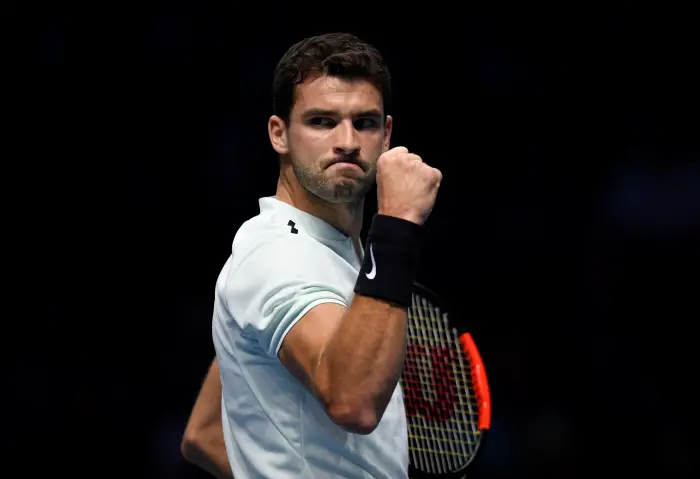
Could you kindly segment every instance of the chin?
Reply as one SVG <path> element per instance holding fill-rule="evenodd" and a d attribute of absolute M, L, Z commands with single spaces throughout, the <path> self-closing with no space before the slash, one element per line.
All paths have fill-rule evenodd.
<path fill-rule="evenodd" d="M 354 181 L 350 182 L 345 182 L 336 183 L 333 194 L 333 203 L 354 203 L 364 198 L 364 197 L 369 190 L 368 186 L 362 182 Z"/>

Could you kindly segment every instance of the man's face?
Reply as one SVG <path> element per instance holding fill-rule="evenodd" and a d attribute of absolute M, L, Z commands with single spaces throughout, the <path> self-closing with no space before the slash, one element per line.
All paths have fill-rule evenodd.
<path fill-rule="evenodd" d="M 384 119 L 381 93 L 370 83 L 364 80 L 348 81 L 337 77 L 319 76 L 309 79 L 296 87 L 296 100 L 292 109 L 286 132 L 288 153 L 296 178 L 306 190 L 327 201 L 334 203 L 355 202 L 364 196 L 371 187 L 376 175 L 376 166 L 379 156 L 388 149 L 391 130 L 391 118 Z"/>

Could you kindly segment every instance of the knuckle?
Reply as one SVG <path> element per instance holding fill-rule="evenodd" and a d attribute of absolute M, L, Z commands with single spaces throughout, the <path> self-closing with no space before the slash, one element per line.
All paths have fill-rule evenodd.
<path fill-rule="evenodd" d="M 409 153 L 408 152 L 407 148 L 403 147 L 396 147 L 386 152 L 386 156 L 391 157 L 401 156 L 403 154 Z"/>

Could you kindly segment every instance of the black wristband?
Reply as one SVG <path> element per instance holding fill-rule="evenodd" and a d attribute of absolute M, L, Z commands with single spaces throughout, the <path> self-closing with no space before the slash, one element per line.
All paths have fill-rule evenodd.
<path fill-rule="evenodd" d="M 361 295 L 385 300 L 399 305 L 403 307 L 409 307 L 411 303 L 414 279 L 418 269 L 420 253 L 423 239 L 423 228 L 415 223 L 395 217 L 377 214 L 373 219 L 368 235 L 362 267 L 358 277 L 354 291 Z"/>

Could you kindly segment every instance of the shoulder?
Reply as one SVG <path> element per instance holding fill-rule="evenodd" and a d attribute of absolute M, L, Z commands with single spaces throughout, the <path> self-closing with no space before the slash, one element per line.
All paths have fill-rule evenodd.
<path fill-rule="evenodd" d="M 315 258 L 319 259 L 324 256 L 323 251 L 327 248 L 313 237 L 298 232 L 293 225 L 286 225 L 282 222 L 276 222 L 270 219 L 255 218 L 245 223 L 239 230 L 234 239 L 232 247 L 232 260 L 234 267 L 242 267 L 254 263 L 258 266 L 263 266 L 267 269 L 287 268 L 291 264 L 297 264 Z"/>
<path fill-rule="evenodd" d="M 282 340 L 294 324 L 312 308 L 323 303 L 336 303 L 347 307 L 345 284 L 338 280 L 338 261 L 330 249 L 311 236 L 274 224 L 257 224 L 252 221 L 243 225 L 236 236 L 228 266 L 217 285 L 218 296 L 226 306 L 231 318 L 246 334 L 256 338 L 259 343 L 270 357 L 276 356 Z"/>

